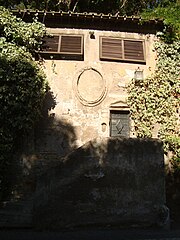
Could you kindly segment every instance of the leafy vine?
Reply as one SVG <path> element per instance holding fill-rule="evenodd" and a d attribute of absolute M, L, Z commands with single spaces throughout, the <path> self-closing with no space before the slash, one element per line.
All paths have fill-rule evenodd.
<path fill-rule="evenodd" d="M 163 141 L 165 153 L 168 155 L 169 152 L 171 152 L 171 161 L 176 170 L 180 168 L 180 122 L 179 124 L 180 111 L 180 45 L 179 41 L 175 41 L 172 43 L 166 43 L 161 40 L 155 43 L 155 49 L 157 53 L 157 62 L 155 71 L 154 75 L 143 80 L 138 82 L 133 78 L 128 87 L 129 99 L 128 97 L 129 106 L 130 104 L 131 117 L 134 122 L 135 130 L 137 137 L 152 137 L 153 135 L 154 129 L 156 129 L 156 137 L 160 138 Z"/>

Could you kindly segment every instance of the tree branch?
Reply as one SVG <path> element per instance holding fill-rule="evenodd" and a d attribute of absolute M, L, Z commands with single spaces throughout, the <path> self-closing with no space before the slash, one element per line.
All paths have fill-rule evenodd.
<path fill-rule="evenodd" d="M 124 7 L 127 1 L 128 0 L 124 0 L 120 8 L 121 9 Z"/>
<path fill-rule="evenodd" d="M 72 12 L 74 12 L 76 8 L 78 3 L 79 3 L 79 0 L 77 0 L 73 8 Z"/>

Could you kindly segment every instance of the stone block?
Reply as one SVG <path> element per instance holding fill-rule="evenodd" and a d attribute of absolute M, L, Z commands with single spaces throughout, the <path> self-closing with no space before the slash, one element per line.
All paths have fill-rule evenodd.
<path fill-rule="evenodd" d="M 165 200 L 164 163 L 162 145 L 160 141 L 149 139 L 104 138 L 106 139 L 97 139 L 89 142 L 66 156 L 61 164 L 48 170 L 47 173 L 39 177 L 37 186 L 34 210 L 34 225 L 42 229 L 55 229 L 90 226 L 105 226 L 132 227 L 167 226 L 169 214 Z"/>

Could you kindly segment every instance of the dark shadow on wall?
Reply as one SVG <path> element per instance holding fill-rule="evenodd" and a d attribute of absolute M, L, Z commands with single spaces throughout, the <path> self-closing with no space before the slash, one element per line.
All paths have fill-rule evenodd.
<path fill-rule="evenodd" d="M 28 196 L 31 196 L 35 190 L 36 186 L 36 178 L 34 170 L 36 167 L 39 174 L 49 168 L 53 163 L 57 163 L 57 161 L 61 161 L 61 158 L 71 152 L 75 147 L 76 134 L 73 126 L 64 120 L 57 118 L 55 114 L 49 114 L 50 110 L 54 109 L 57 104 L 56 99 L 52 91 L 49 90 L 46 94 L 43 104 L 41 117 L 39 121 L 35 126 L 35 128 L 24 135 L 17 139 L 16 146 L 17 146 L 7 174 L 7 179 L 8 187 L 7 192 L 3 198 L 5 200 L 14 199 L 19 200 Z"/>
<path fill-rule="evenodd" d="M 72 151 L 76 147 L 75 143 L 76 139 L 75 129 L 71 124 L 64 120 L 56 117 L 55 113 L 48 113 L 55 108 L 57 104 L 56 99 L 52 91 L 48 90 L 44 99 L 42 111 L 42 115 L 39 121 L 35 126 L 33 134 L 29 134 L 31 135 L 26 137 L 31 139 L 26 140 L 26 146 L 23 147 L 23 154 L 21 158 L 22 168 L 22 172 L 21 179 L 22 177 L 21 186 L 22 195 L 27 195 L 31 194 L 35 191 L 36 187 L 36 179 L 37 175 L 40 175 L 45 172 L 50 168 L 55 165 L 61 162 L 63 157 Z M 32 140 L 32 146 L 27 146 Z"/>
<path fill-rule="evenodd" d="M 72 150 L 75 146 L 76 135 L 75 132 L 74 128 L 71 124 L 64 120 L 57 117 L 56 117 L 55 113 L 49 113 L 50 110 L 54 109 L 57 104 L 56 102 L 56 98 L 51 91 L 48 91 L 44 100 L 44 102 L 42 112 L 42 116 L 35 128 L 34 136 L 35 142 L 35 152 L 38 153 L 43 153 L 50 152 L 56 154 L 60 156 L 64 156 Z"/>

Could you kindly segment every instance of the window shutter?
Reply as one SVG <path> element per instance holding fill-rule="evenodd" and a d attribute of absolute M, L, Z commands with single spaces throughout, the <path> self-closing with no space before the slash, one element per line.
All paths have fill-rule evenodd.
<path fill-rule="evenodd" d="M 65 54 L 77 54 L 79 55 L 83 54 L 83 43 L 82 38 L 83 40 L 82 36 L 61 36 L 60 47 L 60 53 Z"/>
<path fill-rule="evenodd" d="M 124 59 L 126 60 L 141 61 L 145 61 L 144 54 L 144 45 L 143 47 L 144 42 L 142 41 L 125 40 L 124 41 Z"/>
<path fill-rule="evenodd" d="M 44 40 L 45 43 L 42 50 L 46 52 L 58 52 L 59 38 L 59 36 L 54 36 L 52 37 L 45 37 Z"/>
<path fill-rule="evenodd" d="M 122 40 L 118 38 L 106 38 L 102 37 L 100 41 L 101 54 L 100 58 L 103 59 L 120 60 L 122 59 Z"/>

